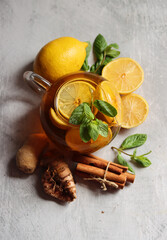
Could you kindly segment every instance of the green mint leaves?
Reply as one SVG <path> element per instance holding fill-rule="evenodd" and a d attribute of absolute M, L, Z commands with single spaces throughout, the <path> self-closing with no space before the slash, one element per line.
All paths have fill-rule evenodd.
<path fill-rule="evenodd" d="M 113 59 L 119 56 L 120 55 L 120 51 L 118 51 L 119 47 L 118 44 L 114 43 L 108 45 L 106 39 L 100 34 L 98 34 L 93 44 L 93 51 L 96 58 L 96 62 L 90 67 L 89 68 L 88 61 L 88 57 L 90 53 L 91 48 L 91 44 L 90 42 L 86 42 L 88 43 L 88 47 L 86 49 L 86 57 L 83 65 L 81 69 L 81 70 L 88 71 L 90 68 L 90 72 L 95 73 L 100 75 L 104 66 L 108 64 Z"/>
<path fill-rule="evenodd" d="M 91 110 L 91 109 L 88 103 L 83 103 L 76 107 L 73 111 L 69 120 L 69 123 L 76 125 L 80 125 L 80 136 L 83 142 L 87 142 L 91 140 L 96 141 L 99 135 L 106 137 L 108 136 L 108 125 L 95 117 Z M 112 117 L 116 116 L 117 112 L 115 108 L 113 106 L 106 102 L 101 100 L 96 100 L 92 103 L 97 109 L 108 116 Z"/>
<path fill-rule="evenodd" d="M 150 166 L 151 165 L 151 161 L 146 157 L 143 156 L 147 155 L 151 153 L 151 151 L 145 154 L 138 156 L 136 156 L 136 149 L 135 149 L 132 156 L 131 155 L 131 160 L 132 160 L 140 164 L 141 166 L 146 167 Z"/>
<path fill-rule="evenodd" d="M 146 157 L 144 157 L 152 152 L 150 151 L 147 153 L 137 156 L 136 154 L 137 150 L 135 149 L 133 153 L 134 154 L 127 154 L 129 153 L 122 151 L 125 149 L 131 149 L 135 147 L 138 147 L 142 145 L 146 142 L 147 138 L 147 135 L 145 134 L 135 134 L 126 138 L 121 145 L 121 147 L 120 148 L 112 147 L 112 149 L 114 149 L 118 151 L 117 159 L 118 163 L 124 166 L 127 166 L 129 171 L 133 172 L 134 174 L 134 171 L 127 161 L 122 157 L 121 153 L 122 153 L 129 156 L 131 161 L 136 163 L 143 167 L 147 167 L 151 165 L 151 161 Z"/>
<path fill-rule="evenodd" d="M 115 117 L 117 115 L 117 111 L 112 105 L 105 101 L 101 100 L 95 100 L 93 104 L 100 112 L 110 117 Z"/>
<path fill-rule="evenodd" d="M 98 122 L 98 127 L 99 133 L 101 136 L 106 137 L 108 136 L 108 124 L 105 123 L 98 119 L 96 119 L 97 124 Z"/>
<path fill-rule="evenodd" d="M 118 152 L 117 159 L 119 164 L 124 166 L 128 167 L 128 170 L 133 173 L 135 174 L 134 170 L 133 169 L 129 163 L 123 158 L 120 152 Z"/>
<path fill-rule="evenodd" d="M 95 55 L 97 59 L 98 60 L 102 61 L 103 59 L 103 55 L 104 51 L 107 47 L 107 43 L 104 37 L 100 34 L 96 37 L 96 38 L 93 45 L 93 50 Z"/>
<path fill-rule="evenodd" d="M 142 145 L 146 142 L 147 138 L 147 135 L 145 134 L 136 134 L 132 135 L 126 138 L 121 145 L 121 149 L 128 149 L 138 147 Z"/>
<path fill-rule="evenodd" d="M 89 104 L 85 103 L 80 104 L 77 108 L 75 108 L 71 115 L 70 120 L 69 118 L 69 123 L 76 125 L 78 125 L 82 123 L 84 123 L 90 120 L 93 120 L 94 119 L 94 115 L 91 110 L 89 106 Z"/>

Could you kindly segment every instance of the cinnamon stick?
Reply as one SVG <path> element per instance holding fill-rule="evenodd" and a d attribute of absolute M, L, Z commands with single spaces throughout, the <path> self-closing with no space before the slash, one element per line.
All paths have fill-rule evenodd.
<path fill-rule="evenodd" d="M 78 163 L 76 169 L 77 170 L 81 172 L 87 173 L 91 175 L 97 176 L 103 178 L 105 173 L 105 171 L 106 170 L 102 169 L 88 165 L 80 163 Z M 106 179 L 114 182 L 125 183 L 127 178 L 125 174 L 121 173 L 123 174 L 118 175 L 114 173 L 107 171 L 106 175 Z"/>
<path fill-rule="evenodd" d="M 132 174 L 128 172 L 124 172 L 123 174 L 127 177 L 127 182 L 129 182 L 133 183 L 135 179 L 135 174 Z"/>
<path fill-rule="evenodd" d="M 127 178 L 127 182 L 129 182 L 133 183 L 135 179 L 135 174 L 132 174 L 128 172 L 126 172 L 128 169 L 129 168 L 115 163 L 111 162 L 110 165 L 115 166 L 123 170 L 123 175 L 124 173 Z M 93 158 L 100 161 L 105 162 L 109 163 L 108 162 L 108 161 L 105 160 L 92 154 L 88 154 L 88 156 L 90 156 L 93 160 Z M 110 168 L 109 169 L 110 171 Z"/>
<path fill-rule="evenodd" d="M 115 166 L 123 170 L 123 172 L 127 171 L 128 169 L 128 167 L 120 165 L 116 163 L 111 162 L 111 164 L 109 165 Z M 108 162 L 108 161 L 101 158 L 92 154 L 87 154 L 87 156 L 101 161 L 109 163 Z"/>
<path fill-rule="evenodd" d="M 107 165 L 108 165 L 108 161 L 103 160 L 103 161 L 99 159 L 93 158 L 85 155 L 75 154 L 73 158 L 73 161 L 80 163 L 81 163 L 93 166 L 98 167 L 102 169 L 106 169 Z M 123 169 L 120 168 L 112 164 L 112 163 L 111 161 L 108 169 L 108 170 L 115 173 L 120 174 L 123 172 Z"/>
<path fill-rule="evenodd" d="M 81 172 L 76 170 L 75 173 L 76 175 L 82 178 L 91 178 L 91 175 L 86 173 Z M 119 189 L 123 189 L 125 185 L 125 183 L 113 182 L 116 183 L 118 185 Z M 107 181 L 105 184 L 108 185 Z"/>

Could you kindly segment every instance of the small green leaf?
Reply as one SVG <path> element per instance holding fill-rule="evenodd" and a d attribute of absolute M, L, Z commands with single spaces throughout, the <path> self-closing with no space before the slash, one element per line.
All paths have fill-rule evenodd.
<path fill-rule="evenodd" d="M 79 125 L 82 121 L 83 116 L 84 112 L 84 106 L 85 105 L 81 104 L 76 108 L 75 108 L 70 117 L 69 122 L 70 123 L 75 125 Z"/>
<path fill-rule="evenodd" d="M 88 126 L 88 132 L 90 136 L 93 140 L 94 141 L 96 141 L 98 137 L 99 134 L 98 125 L 96 121 L 91 121 Z"/>
<path fill-rule="evenodd" d="M 151 151 L 145 154 L 138 156 L 136 156 L 136 149 L 135 149 L 132 156 L 131 155 L 131 160 L 135 161 L 144 167 L 147 167 L 151 165 L 151 161 L 146 157 L 143 156 L 147 155 L 151 153 Z"/>
<path fill-rule="evenodd" d="M 91 110 L 88 104 L 83 103 L 84 111 L 84 115 L 85 115 L 87 119 L 92 120 L 94 119 L 94 115 Z"/>
<path fill-rule="evenodd" d="M 92 66 L 91 65 L 90 72 L 93 72 L 100 75 L 99 70 L 101 68 L 100 64 L 101 66 L 101 60 L 97 60 Z M 98 72 L 97 70 L 98 68 Z"/>
<path fill-rule="evenodd" d="M 76 125 L 78 125 L 82 123 L 84 119 L 85 120 L 93 120 L 94 118 L 94 114 L 92 112 L 88 103 L 84 103 L 80 104 L 77 108 L 75 108 L 70 117 L 69 122 L 70 123 Z"/>
<path fill-rule="evenodd" d="M 108 136 L 108 124 L 104 123 L 100 120 L 98 119 L 96 119 L 97 124 L 98 122 L 98 127 L 99 133 L 101 136 L 106 137 Z"/>
<path fill-rule="evenodd" d="M 147 135 L 145 134 L 135 134 L 133 135 L 132 135 L 126 138 L 123 142 L 121 146 L 121 149 L 128 149 L 136 147 L 138 147 L 144 144 L 147 139 Z"/>
<path fill-rule="evenodd" d="M 106 115 L 110 117 L 115 117 L 117 115 L 117 111 L 112 105 L 105 101 L 101 100 L 95 100 L 93 104 L 99 111 Z"/>
<path fill-rule="evenodd" d="M 103 52 L 106 48 L 107 47 L 107 43 L 104 37 L 100 34 L 96 37 L 96 38 L 93 45 L 93 49 L 96 56 L 98 60 L 102 60 L 103 58 Z"/>
<path fill-rule="evenodd" d="M 81 70 L 86 71 L 90 70 L 89 69 L 89 67 L 87 59 L 85 59 L 85 61 L 82 66 L 81 69 Z"/>
<path fill-rule="evenodd" d="M 113 43 L 107 46 L 111 48 L 112 48 L 112 47 L 116 49 L 119 49 L 119 45 L 117 43 Z"/>
<path fill-rule="evenodd" d="M 128 167 L 128 170 L 135 174 L 134 170 L 133 169 L 129 163 L 123 158 L 120 152 L 118 152 L 117 159 L 119 164 L 124 166 Z"/>
<path fill-rule="evenodd" d="M 120 51 L 115 50 L 111 49 L 107 51 L 106 50 L 106 55 L 111 57 L 114 58 L 118 57 L 120 55 Z"/>
<path fill-rule="evenodd" d="M 146 157 L 142 156 L 138 156 L 134 157 L 132 155 L 131 159 L 135 161 L 144 167 L 147 167 L 151 165 L 151 161 Z"/>
<path fill-rule="evenodd" d="M 88 58 L 90 54 L 91 49 L 91 45 L 90 41 L 85 41 L 89 44 L 88 45 L 86 48 L 86 58 Z"/>
<path fill-rule="evenodd" d="M 104 62 L 103 63 L 103 67 L 108 64 L 108 63 L 112 61 L 113 58 L 108 56 L 106 56 Z"/>
<path fill-rule="evenodd" d="M 91 73 L 95 72 L 96 66 L 95 68 L 95 64 L 93 64 L 90 68 L 90 72 L 93 72 Z"/>
<path fill-rule="evenodd" d="M 81 124 L 80 127 L 80 136 L 83 142 L 87 143 L 91 138 L 89 134 L 87 125 L 83 124 Z"/>

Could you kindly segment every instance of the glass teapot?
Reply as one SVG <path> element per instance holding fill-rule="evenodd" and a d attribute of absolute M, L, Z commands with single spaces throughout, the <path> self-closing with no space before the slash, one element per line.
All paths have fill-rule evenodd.
<path fill-rule="evenodd" d="M 24 78 L 28 83 L 36 92 L 40 92 L 44 93 L 41 103 L 40 108 L 40 117 L 43 128 L 46 134 L 50 139 L 56 146 L 54 146 L 62 152 L 69 151 L 76 151 L 80 153 L 85 154 L 94 152 L 110 143 L 114 139 L 118 133 L 120 129 L 119 123 L 121 118 L 121 99 L 119 94 L 109 81 L 96 74 L 89 73 L 85 72 L 77 72 L 66 75 L 60 78 L 52 83 L 45 79 L 41 76 L 33 72 L 29 71 L 24 73 Z M 80 100 L 84 101 L 85 99 L 89 100 L 91 105 L 91 101 L 98 99 L 104 100 L 110 103 L 116 108 L 118 113 L 116 117 L 112 118 L 104 115 L 100 112 L 94 107 L 92 107 L 92 111 L 97 118 L 108 124 L 108 136 L 106 137 L 99 135 L 96 141 L 91 140 L 86 143 L 81 140 L 80 133 L 80 127 L 69 123 L 69 117 L 72 112 L 81 102 Z"/>

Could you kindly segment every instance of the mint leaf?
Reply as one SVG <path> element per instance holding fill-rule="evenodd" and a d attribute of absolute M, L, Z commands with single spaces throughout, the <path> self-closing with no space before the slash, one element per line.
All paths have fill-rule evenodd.
<path fill-rule="evenodd" d="M 128 149 L 141 146 L 142 145 L 146 142 L 147 138 L 147 135 L 145 134 L 135 134 L 133 135 L 132 135 L 126 138 L 123 142 L 121 146 L 121 149 Z"/>
<path fill-rule="evenodd" d="M 106 55 L 110 57 L 115 58 L 119 56 L 120 55 L 120 51 L 115 50 L 111 49 L 107 51 L 106 50 Z"/>
<path fill-rule="evenodd" d="M 86 58 L 81 68 L 81 70 L 88 71 L 89 69 L 88 60 Z"/>
<path fill-rule="evenodd" d="M 97 68 L 99 68 L 99 67 L 101 64 L 101 60 L 98 60 L 91 66 L 90 71 L 91 72 L 96 72 Z"/>
<path fill-rule="evenodd" d="M 83 102 L 84 111 L 84 115 L 85 115 L 87 119 L 92 120 L 94 119 L 94 115 L 91 110 L 88 104 L 84 103 Z"/>
<path fill-rule="evenodd" d="M 95 72 L 96 66 L 95 68 L 95 64 L 93 64 L 90 68 L 90 72 L 93 72 L 91 73 Z"/>
<path fill-rule="evenodd" d="M 70 117 L 69 122 L 70 123 L 75 125 L 79 125 L 80 124 L 84 121 L 84 122 L 89 120 L 93 120 L 94 119 L 94 115 L 91 110 L 88 103 L 83 103 L 81 104 L 77 107 L 75 108 Z"/>
<path fill-rule="evenodd" d="M 103 58 L 103 52 L 107 46 L 107 43 L 104 37 L 100 34 L 98 34 L 94 42 L 93 47 L 94 52 L 98 60 L 102 60 Z"/>
<path fill-rule="evenodd" d="M 151 161 L 146 157 L 143 156 L 147 155 L 151 153 L 151 151 L 145 154 L 138 156 L 136 156 L 136 149 L 135 149 L 132 156 L 131 155 L 131 160 L 135 161 L 144 167 L 147 167 L 151 165 Z"/>
<path fill-rule="evenodd" d="M 104 62 L 103 63 L 103 67 L 108 64 L 108 63 L 112 61 L 113 58 L 108 56 L 106 56 Z"/>
<path fill-rule="evenodd" d="M 91 121 L 88 126 L 88 130 L 89 136 L 94 140 L 92 141 L 96 141 L 99 135 L 98 125 L 96 121 Z"/>
<path fill-rule="evenodd" d="M 129 163 L 123 158 L 120 152 L 118 152 L 117 159 L 119 164 L 124 166 L 128 167 L 128 170 L 135 174 L 134 170 L 133 169 Z"/>
<path fill-rule="evenodd" d="M 88 58 L 90 54 L 91 49 L 91 45 L 90 41 L 85 41 L 89 44 L 88 45 L 86 48 L 86 58 Z"/>
<path fill-rule="evenodd" d="M 83 116 L 84 112 L 84 106 L 85 105 L 81 104 L 79 106 L 75 108 L 70 117 L 69 122 L 70 123 L 75 125 L 79 125 L 82 121 Z"/>
<path fill-rule="evenodd" d="M 83 142 L 87 143 L 91 138 L 88 132 L 88 128 L 87 125 L 83 124 L 81 124 L 80 127 L 80 136 Z"/>
<path fill-rule="evenodd" d="M 95 68 L 96 70 L 95 65 L 94 63 L 90 68 L 90 72 L 93 72 L 91 73 L 95 72 Z"/>
<path fill-rule="evenodd" d="M 135 149 L 132 156 L 131 155 L 131 160 L 135 161 L 144 167 L 147 167 L 151 165 L 151 161 L 146 157 L 143 156 L 147 155 L 151 153 L 151 151 L 145 154 L 138 156 L 136 156 L 136 149 Z"/>
<path fill-rule="evenodd" d="M 146 157 L 142 156 L 138 156 L 134 157 L 131 157 L 131 159 L 135 161 L 144 167 L 147 167 L 151 165 L 151 161 Z"/>
<path fill-rule="evenodd" d="M 112 105 L 105 101 L 101 100 L 95 100 L 93 104 L 99 111 L 106 115 L 110 117 L 115 117 L 117 114 L 117 110 Z"/>
<path fill-rule="evenodd" d="M 106 137 L 108 136 L 108 124 L 104 123 L 100 120 L 98 119 L 96 119 L 97 124 L 98 122 L 98 127 L 99 133 L 101 136 Z"/>
<path fill-rule="evenodd" d="M 113 43 L 109 45 L 106 47 L 111 49 L 112 47 L 116 49 L 119 49 L 119 45 L 117 43 Z"/>

